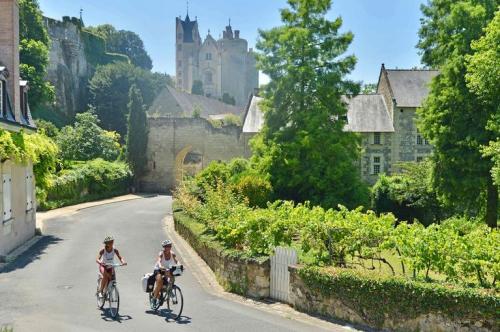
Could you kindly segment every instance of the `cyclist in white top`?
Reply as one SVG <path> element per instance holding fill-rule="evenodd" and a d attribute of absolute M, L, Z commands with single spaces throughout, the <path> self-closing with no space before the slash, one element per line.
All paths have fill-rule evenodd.
<path fill-rule="evenodd" d="M 103 240 L 104 248 L 99 251 L 96 259 L 96 263 L 99 264 L 99 270 L 103 277 L 102 277 L 98 296 L 99 295 L 103 296 L 103 290 L 107 288 L 108 283 L 113 277 L 115 272 L 113 267 L 107 267 L 106 264 L 114 264 L 114 260 L 115 254 L 123 265 L 127 265 L 124 259 L 120 254 L 118 250 L 113 247 L 114 243 L 114 239 L 112 236 L 108 236 Z"/>
<path fill-rule="evenodd" d="M 156 282 L 153 294 L 156 301 L 159 299 L 161 291 L 163 287 L 164 281 L 164 277 L 171 278 L 171 272 L 168 270 L 173 266 L 179 264 L 175 254 L 172 251 L 172 243 L 169 239 L 162 242 L 163 251 L 159 252 L 155 266 L 154 273 Z"/>

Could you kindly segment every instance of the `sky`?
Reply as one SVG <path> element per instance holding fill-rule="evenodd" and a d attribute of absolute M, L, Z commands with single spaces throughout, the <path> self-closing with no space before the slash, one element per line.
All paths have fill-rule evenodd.
<path fill-rule="evenodd" d="M 381 64 L 385 63 L 386 68 L 412 68 L 420 65 L 420 57 L 416 48 L 421 14 L 419 7 L 426 0 L 333 0 L 332 8 L 328 14 L 330 20 L 340 16 L 343 20 L 341 31 L 350 31 L 354 33 L 354 40 L 349 49 L 347 54 L 355 54 L 358 60 L 356 67 L 349 77 L 354 80 L 369 83 L 377 82 Z M 153 70 L 173 75 L 175 71 L 175 17 L 180 16 L 185 17 L 187 8 L 186 0 L 39 0 L 40 6 L 45 16 L 60 19 L 64 16 L 78 16 L 82 8 L 84 22 L 87 26 L 109 23 L 117 28 L 134 31 L 143 39 L 145 46 L 153 61 Z M 267 29 L 280 25 L 280 16 L 279 9 L 286 7 L 286 0 L 189 0 L 189 14 L 191 18 L 198 17 L 200 36 L 205 37 L 209 29 L 214 37 L 218 37 L 231 18 L 232 28 L 241 30 L 241 37 L 247 39 L 250 47 L 254 47 L 258 37 L 258 29 Z M 267 79 L 261 75 L 261 83 Z"/>

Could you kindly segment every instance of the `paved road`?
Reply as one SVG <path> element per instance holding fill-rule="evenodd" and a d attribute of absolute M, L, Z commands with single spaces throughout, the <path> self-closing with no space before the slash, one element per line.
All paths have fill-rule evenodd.
<path fill-rule="evenodd" d="M 184 317 L 178 322 L 169 321 L 166 317 L 150 312 L 146 294 L 142 292 L 140 279 L 143 274 L 152 270 L 156 253 L 160 250 L 159 245 L 166 236 L 162 220 L 171 210 L 171 198 L 166 196 L 155 197 L 104 205 L 83 210 L 75 215 L 55 218 L 46 222 L 44 239 L 28 252 L 0 273 L 0 326 L 11 323 L 16 331 L 154 331 L 159 328 L 175 331 L 323 331 L 320 327 L 289 319 L 216 296 L 207 293 L 190 272 L 190 266 L 178 282 L 184 293 L 185 303 Z M 130 264 L 116 272 L 121 295 L 120 320 L 114 322 L 96 308 L 94 298 L 97 269 L 94 259 L 105 234 L 112 234 L 116 237 L 115 245 Z"/>

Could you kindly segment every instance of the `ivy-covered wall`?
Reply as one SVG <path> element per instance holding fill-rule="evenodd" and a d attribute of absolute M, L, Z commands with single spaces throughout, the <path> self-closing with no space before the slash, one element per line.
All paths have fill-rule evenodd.
<path fill-rule="evenodd" d="M 67 17 L 63 17 L 62 21 L 55 20 L 50 18 L 45 18 L 45 22 L 51 41 L 51 47 L 49 57 L 49 64 L 47 78 L 55 88 L 56 94 L 55 110 L 71 118 L 77 113 L 85 111 L 88 104 L 89 93 L 88 88 L 88 83 L 94 73 L 97 66 L 110 63 L 117 61 L 130 61 L 126 55 L 107 53 L 106 50 L 105 41 L 100 37 L 83 30 L 79 19 Z"/>

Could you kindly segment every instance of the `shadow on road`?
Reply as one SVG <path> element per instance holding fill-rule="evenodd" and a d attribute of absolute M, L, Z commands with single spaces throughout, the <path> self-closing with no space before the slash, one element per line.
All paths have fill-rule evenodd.
<path fill-rule="evenodd" d="M 133 318 L 129 315 L 121 315 L 119 314 L 117 318 L 113 319 L 111 316 L 110 318 L 109 309 L 105 309 L 101 311 L 101 319 L 107 322 L 114 322 L 121 323 L 125 321 L 132 320 Z"/>
<path fill-rule="evenodd" d="M 166 309 L 161 309 L 157 311 L 152 310 L 148 310 L 144 312 L 151 315 L 156 315 L 161 317 L 165 317 L 165 321 L 171 323 L 169 322 L 174 322 L 178 324 L 183 325 L 190 324 L 192 318 L 187 316 L 182 316 L 178 319 L 177 320 L 172 317 L 171 312 L 170 310 Z"/>
<path fill-rule="evenodd" d="M 48 247 L 53 244 L 56 244 L 62 241 L 62 239 L 51 235 L 47 235 L 42 237 L 36 244 L 14 260 L 14 261 L 8 263 L 2 268 L 0 268 L 0 273 L 7 273 L 12 272 L 18 269 L 22 269 L 24 268 L 33 262 L 40 259 L 44 255 L 47 248 Z"/>

